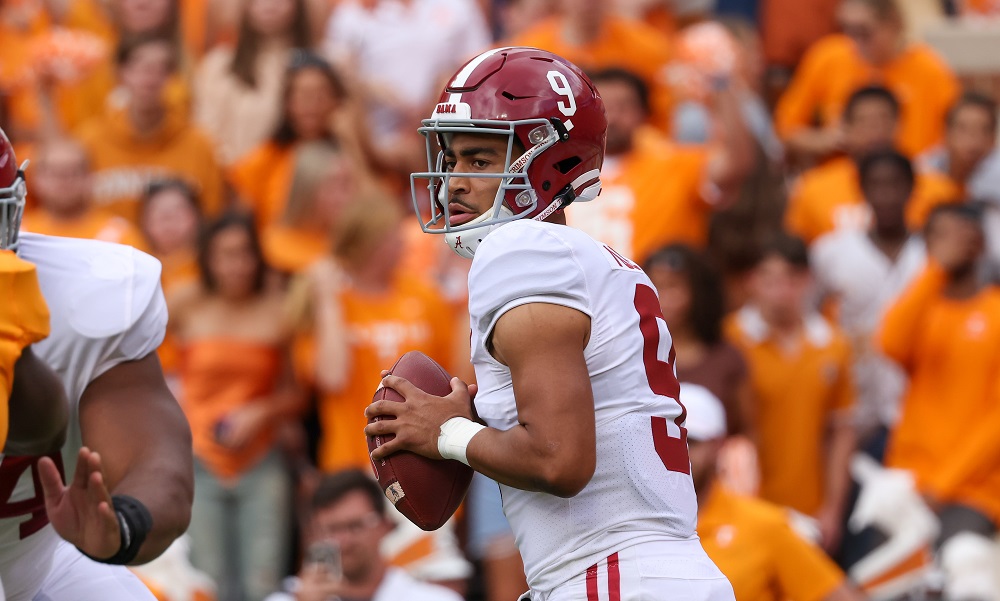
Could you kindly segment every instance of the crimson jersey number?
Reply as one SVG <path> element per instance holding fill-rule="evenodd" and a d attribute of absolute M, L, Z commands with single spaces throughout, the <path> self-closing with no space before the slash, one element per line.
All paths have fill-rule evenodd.
<path fill-rule="evenodd" d="M 0 519 L 27 517 L 20 525 L 20 539 L 24 539 L 39 531 L 49 522 L 45 507 L 44 496 L 37 468 L 39 456 L 5 456 L 0 461 Z M 23 476 L 30 471 L 35 496 L 17 501 L 10 500 L 16 486 Z M 58 452 L 50 455 L 61 473 L 63 469 L 61 456 Z"/>
<path fill-rule="evenodd" d="M 651 416 L 651 424 L 654 447 L 663 464 L 668 471 L 690 474 L 690 463 L 687 444 L 687 430 L 682 425 L 686 418 L 686 410 L 680 402 L 680 387 L 673 370 L 674 352 L 672 345 L 666 362 L 659 360 L 660 332 L 657 320 L 664 320 L 656 292 L 649 286 L 637 283 L 635 293 L 634 304 L 639 317 L 639 324 L 643 337 L 643 360 L 645 372 L 651 389 L 655 394 L 673 399 L 681 408 L 681 414 L 673 421 L 679 430 L 679 436 L 672 436 L 669 432 L 666 417 Z"/>

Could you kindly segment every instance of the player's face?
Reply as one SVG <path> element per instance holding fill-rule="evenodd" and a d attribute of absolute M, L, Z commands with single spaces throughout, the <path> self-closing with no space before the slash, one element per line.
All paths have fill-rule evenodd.
<path fill-rule="evenodd" d="M 124 86 L 128 91 L 131 102 L 140 108 L 162 105 L 162 92 L 172 72 L 173 57 L 172 50 L 169 44 L 165 42 L 154 42 L 145 44 L 134 50 L 129 60 L 121 69 L 121 79 Z"/>
<path fill-rule="evenodd" d="M 875 165 L 868 174 L 862 186 L 865 197 L 873 211 L 877 228 L 883 231 L 897 231 L 905 228 L 905 207 L 910 198 L 912 187 L 904 172 L 895 163 L 884 161 Z"/>
<path fill-rule="evenodd" d="M 336 95 L 325 75 L 316 68 L 303 68 L 294 74 L 289 91 L 286 108 L 292 127 L 297 136 L 304 140 L 314 140 L 322 138 L 326 134 L 331 116 L 337 105 Z"/>
<path fill-rule="evenodd" d="M 648 269 L 648 275 L 657 290 L 664 319 L 670 328 L 677 327 L 688 321 L 691 302 L 691 290 L 688 280 L 684 274 L 663 265 L 659 265 Z"/>
<path fill-rule="evenodd" d="M 859 155 L 877 149 L 891 147 L 896 131 L 897 119 L 891 107 L 885 100 L 877 98 L 869 98 L 856 104 L 849 119 L 845 118 L 844 129 L 846 147 L 851 154 Z"/>
<path fill-rule="evenodd" d="M 755 304 L 769 321 L 780 323 L 800 318 L 805 308 L 805 300 L 809 290 L 810 278 L 808 270 L 793 266 L 783 258 L 776 256 L 770 256 L 762 261 L 754 271 L 751 281 L 751 286 Z"/>
<path fill-rule="evenodd" d="M 964 275 L 975 269 L 979 258 L 984 250 L 984 239 L 981 227 L 969 219 L 953 214 L 943 214 L 933 217 L 927 228 L 927 244 L 928 254 L 933 257 L 952 275 Z"/>
<path fill-rule="evenodd" d="M 208 252 L 208 267 L 217 286 L 218 293 L 227 298 L 244 298 L 252 294 L 258 267 L 257 259 L 253 251 L 249 235 L 243 227 L 233 226 L 218 232 L 210 242 Z"/>
<path fill-rule="evenodd" d="M 360 492 L 351 492 L 332 506 L 317 510 L 314 515 L 313 530 L 315 538 L 335 543 L 340 547 L 343 573 L 347 582 L 356 582 L 362 580 L 372 569 L 380 563 L 379 546 L 383 537 L 390 531 L 391 525 L 374 510 L 368 497 Z"/>
<path fill-rule="evenodd" d="M 993 118 L 983 106 L 967 105 L 958 109 L 955 114 L 946 134 L 946 145 L 952 161 L 959 163 L 961 167 L 970 168 L 976 165 L 992 151 L 996 143 L 996 135 Z"/>
<path fill-rule="evenodd" d="M 445 170 L 451 172 L 480 174 L 503 173 L 506 166 L 508 142 L 506 136 L 466 134 L 454 134 L 445 152 Z M 455 176 L 449 179 L 447 193 L 451 226 L 459 226 L 492 209 L 502 179 L 493 177 L 482 178 Z M 520 153 L 515 149 L 510 160 L 515 160 Z"/>

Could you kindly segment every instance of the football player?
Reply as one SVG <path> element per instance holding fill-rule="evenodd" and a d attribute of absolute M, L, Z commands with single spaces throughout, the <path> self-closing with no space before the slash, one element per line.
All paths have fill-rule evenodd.
<path fill-rule="evenodd" d="M 36 520 L 44 517 L 44 507 L 38 498 L 18 503 L 12 502 L 18 479 L 39 455 L 58 452 L 64 441 L 68 416 L 68 405 L 61 383 L 56 376 L 32 351 L 29 345 L 45 338 L 49 332 L 49 318 L 48 309 L 39 288 L 35 267 L 8 250 L 0 250 L 0 288 L 4 293 L 0 308 L 0 448 L 0 501 L 0 520 L 26 510 Z M 22 568 L 45 574 L 50 566 L 52 554 L 38 554 L 33 563 Z M 8 593 L 16 592 L 17 578 L 13 578 Z M 14 506 L 26 504 L 31 508 L 17 509 Z M 0 599 L 17 597 L 6 597 L 0 587 Z M 5 217 L 0 210 L 0 221 Z"/>
<path fill-rule="evenodd" d="M 62 457 L 56 453 L 0 463 L 0 574 L 8 599 L 27 600 L 40 597 L 54 601 L 153 600 L 152 596 L 123 565 L 146 562 L 163 552 L 187 527 L 192 499 L 191 435 L 182 412 L 167 388 L 154 352 L 165 334 L 166 310 L 159 284 L 160 266 L 156 260 L 129 247 L 95 241 L 20 234 L 19 227 L 27 190 L 9 140 L 0 131 L 0 250 L 10 250 L 36 266 L 39 285 L 49 308 L 51 332 L 47 338 L 33 345 L 33 352 L 59 376 L 70 406 L 70 420 Z M 71 478 L 63 485 L 63 464 Z"/>
<path fill-rule="evenodd" d="M 403 395 L 407 402 L 376 401 L 365 411 L 369 418 L 385 414 L 397 418 L 368 424 L 366 435 L 396 435 L 372 453 L 373 461 L 402 450 L 462 461 L 500 483 L 504 508 L 523 558 L 532 600 L 664 599 L 733 600 L 733 588 L 705 553 L 694 531 L 697 510 L 671 341 L 653 284 L 637 264 L 608 246 L 566 225 L 564 210 L 569 204 L 597 198 L 607 129 L 603 103 L 593 84 L 577 67 L 548 52 L 530 48 L 498 48 L 474 57 L 450 80 L 430 119 L 418 130 L 426 136 L 430 171 L 411 176 L 415 208 L 425 212 L 424 231 L 439 233 L 458 254 L 473 259 L 469 279 L 472 351 L 478 390 L 454 379 L 449 397 L 431 397 L 400 377 L 384 376 L 383 383 Z M 417 180 L 428 179 L 429 198 L 419 198 Z"/>

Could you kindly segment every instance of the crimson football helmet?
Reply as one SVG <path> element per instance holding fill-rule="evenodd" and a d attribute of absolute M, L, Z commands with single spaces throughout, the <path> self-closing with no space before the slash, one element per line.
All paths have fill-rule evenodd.
<path fill-rule="evenodd" d="M 411 174 L 411 197 L 424 232 L 445 234 L 446 241 L 460 255 L 471 258 L 482 239 L 498 225 L 522 218 L 543 220 L 572 202 L 593 200 L 600 192 L 600 169 L 603 162 L 607 124 L 604 105 L 594 85 L 578 67 L 547 51 L 525 47 L 505 47 L 486 51 L 466 63 L 448 82 L 430 119 L 423 120 L 419 132 L 425 136 L 429 171 Z M 446 170 L 443 153 L 455 133 L 490 134 L 507 137 L 506 165 L 501 173 L 459 173 Z M 493 207 L 473 220 L 460 225 L 451 226 L 447 199 L 449 178 L 456 177 L 500 179 Z M 427 186 L 417 185 L 417 180 L 428 180 Z"/>
<path fill-rule="evenodd" d="M 0 250 L 17 250 L 18 234 L 26 200 L 26 187 L 24 181 L 23 166 L 18 168 L 12 145 L 4 132 L 0 129 Z"/>

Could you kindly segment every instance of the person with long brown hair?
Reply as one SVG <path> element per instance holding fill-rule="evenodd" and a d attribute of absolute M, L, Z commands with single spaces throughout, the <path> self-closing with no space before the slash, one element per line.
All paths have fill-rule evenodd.
<path fill-rule="evenodd" d="M 170 295 L 170 328 L 176 335 L 182 356 L 180 401 L 191 425 L 194 442 L 196 490 L 190 532 L 193 563 L 220 584 L 220 598 L 259 601 L 278 586 L 289 543 L 290 479 L 276 443 L 276 433 L 281 424 L 298 413 L 305 399 L 293 380 L 289 351 L 291 331 L 283 317 L 284 291 L 271 285 L 251 217 L 240 214 L 228 214 L 206 227 L 199 245 L 200 281 Z"/>
<path fill-rule="evenodd" d="M 235 46 L 219 45 L 209 51 L 198 68 L 195 83 L 195 119 L 215 140 L 220 160 L 225 164 L 231 163 L 265 140 L 278 123 L 281 115 L 281 92 L 285 69 L 293 48 L 310 48 L 311 42 L 305 0 L 245 0 L 242 4 L 242 16 Z"/>

